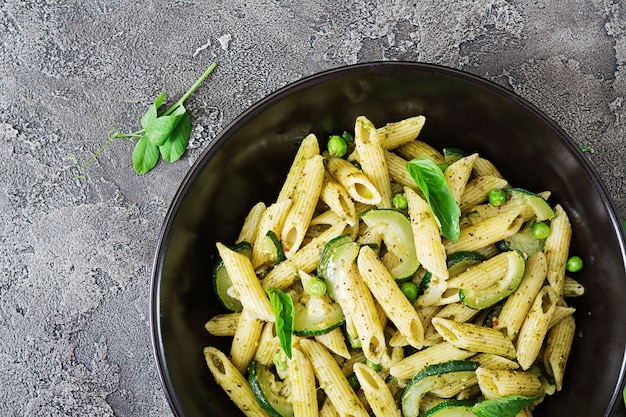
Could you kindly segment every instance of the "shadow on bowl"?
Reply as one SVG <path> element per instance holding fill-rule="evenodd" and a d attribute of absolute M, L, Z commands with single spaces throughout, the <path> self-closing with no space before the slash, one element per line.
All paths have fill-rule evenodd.
<path fill-rule="evenodd" d="M 166 216 L 154 264 L 152 291 L 152 327 L 156 358 L 161 378 L 174 413 L 181 417 L 242 415 L 216 384 L 206 366 L 202 352 L 203 347 L 211 345 L 227 350 L 226 339 L 212 337 L 204 328 L 204 323 L 213 315 L 223 312 L 211 288 L 210 273 L 216 252 L 215 241 L 233 243 L 250 207 L 258 201 L 272 202 L 277 195 L 300 141 L 312 131 L 321 141 L 329 135 L 352 129 L 357 115 L 365 115 L 377 126 L 419 114 L 425 115 L 428 120 L 419 138 L 439 149 L 450 146 L 476 152 L 493 161 L 510 183 L 534 191 L 553 190 L 551 201 L 560 203 L 568 212 L 573 228 L 572 252 L 585 257 L 586 267 L 574 277 L 586 287 L 586 294 L 570 303 L 576 308 L 577 331 L 562 391 L 548 398 L 534 413 L 535 417 L 560 416 L 610 416 L 615 409 L 624 414 L 620 387 L 623 383 L 626 336 L 626 251 L 620 223 L 604 187 L 584 155 L 558 126 L 534 107 L 504 88 L 463 72 L 433 65 L 397 62 L 381 62 L 344 67 L 306 78 L 276 92 L 249 109 L 228 126 L 206 149 L 185 178 Z"/>

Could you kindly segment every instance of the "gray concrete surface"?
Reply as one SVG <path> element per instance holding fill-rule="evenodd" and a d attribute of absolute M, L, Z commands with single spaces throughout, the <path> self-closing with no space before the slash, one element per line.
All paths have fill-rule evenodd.
<path fill-rule="evenodd" d="M 0 1 L 0 278 L 0 416 L 171 416 L 152 357 L 149 324 L 149 285 L 153 252 L 165 212 L 184 175 L 206 145 L 240 112 L 272 91 L 311 73 L 343 65 L 375 60 L 408 60 L 443 64 L 484 76 L 520 94 L 552 116 L 580 144 L 589 145 L 597 151 L 587 155 L 604 181 L 621 217 L 626 218 L 624 179 L 626 144 L 626 3 L 618 0 L 543 0 L 355 1 L 197 0 L 72 0 Z M 74 153 L 84 162 L 117 124 L 125 130 L 139 129 L 139 118 L 161 90 L 173 98 L 180 96 L 212 60 L 220 61 L 217 71 L 187 104 L 194 123 L 190 151 L 174 165 L 161 163 L 146 176 L 135 175 L 130 160 L 133 143 L 118 140 L 89 168 L 86 179 L 72 179 L 79 173 L 69 156 Z"/>

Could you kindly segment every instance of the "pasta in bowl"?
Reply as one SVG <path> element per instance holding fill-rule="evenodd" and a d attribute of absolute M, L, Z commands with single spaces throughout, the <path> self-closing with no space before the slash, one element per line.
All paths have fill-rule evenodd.
<path fill-rule="evenodd" d="M 234 122 L 203 155 L 182 186 L 168 217 L 156 262 L 153 314 L 157 357 L 174 412 L 186 416 L 241 413 L 215 383 L 223 376 L 238 375 L 240 408 L 267 413 L 259 398 L 279 400 L 260 388 L 272 385 L 275 393 L 286 389 L 293 409 L 321 410 L 329 402 L 344 415 L 361 415 L 378 407 L 398 403 L 397 412 L 410 416 L 440 412 L 444 406 L 475 414 L 504 398 L 524 410 L 542 400 L 532 415 L 609 415 L 616 402 L 624 356 L 624 332 L 614 317 L 624 317 L 623 243 L 611 204 L 589 165 L 562 131 L 533 107 L 499 87 L 458 71 L 422 64 L 378 63 L 344 68 L 306 79 L 274 94 Z M 438 200 L 436 170 L 440 173 L 459 211 L 457 234 L 446 217 L 437 218 L 427 197 Z M 241 312 L 228 314 L 212 288 L 211 270 L 218 258 L 231 284 L 216 293 L 241 303 Z M 328 138 L 345 130 L 355 137 L 345 157 L 326 154 Z M 527 247 L 526 230 L 543 220 L 552 230 L 539 249 Z M 566 279 L 564 263 L 571 254 L 578 254 L 585 260 L 585 269 Z M 368 387 L 387 387 L 393 401 L 368 401 Z M 487 196 L 492 189 L 505 190 L 505 203 L 489 204 Z M 422 290 L 414 301 L 400 289 L 409 282 Z M 321 277 L 327 294 L 306 290 Z M 580 189 L 586 184 L 596 199 L 580 199 Z M 393 205 L 396 194 L 406 199 L 406 209 Z M 236 248 L 236 242 L 249 242 L 249 255 Z M 452 265 L 445 263 L 456 253 L 467 254 Z M 609 238 L 599 242 L 592 237 L 602 229 Z M 290 299 L 296 320 L 285 314 Z M 275 224 L 260 225 L 266 212 Z M 440 399 L 481 402 L 447 404 Z M 419 182 L 433 184 L 434 189 L 420 189 Z M 525 389 L 510 391 L 502 381 Z M 320 386 L 327 401 L 316 401 Z M 406 165 L 423 175 L 416 180 Z M 597 273 L 607 278 L 600 283 L 592 279 Z M 355 390 L 348 384 L 352 380 L 362 388 Z M 379 389 L 371 398 L 383 398 Z M 578 178 L 576 186 L 565 179 Z M 278 415 L 293 412 L 279 408 Z M 245 225 L 256 217 L 256 226 Z"/>

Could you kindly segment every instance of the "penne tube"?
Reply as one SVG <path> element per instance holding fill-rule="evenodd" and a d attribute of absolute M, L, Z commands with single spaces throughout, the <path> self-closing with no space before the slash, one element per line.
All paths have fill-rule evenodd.
<path fill-rule="evenodd" d="M 402 145 L 395 149 L 396 153 L 407 160 L 423 157 L 430 159 L 436 164 L 444 164 L 445 160 L 442 154 L 431 146 L 419 140 L 413 140 Z"/>
<path fill-rule="evenodd" d="M 304 239 L 310 221 L 313 215 L 322 187 L 325 172 L 322 155 L 315 155 L 307 160 L 303 169 L 301 177 L 292 193 L 291 198 L 293 202 L 286 216 L 282 230 L 281 237 L 281 242 L 285 251 L 285 255 L 289 257 L 298 250 Z"/>
<path fill-rule="evenodd" d="M 504 177 L 496 167 L 491 161 L 480 156 L 475 162 L 473 167 L 474 175 L 478 177 L 487 176 L 491 176 L 504 179 Z M 509 187 L 508 183 L 503 189 Z"/>
<path fill-rule="evenodd" d="M 292 359 L 287 361 L 288 367 L 288 374 L 291 385 L 291 400 L 293 407 L 294 417 L 318 417 L 317 389 L 313 367 L 308 357 L 297 348 L 292 348 Z"/>
<path fill-rule="evenodd" d="M 558 298 L 551 286 L 547 285 L 541 289 L 534 301 L 522 326 L 519 332 L 516 348 L 517 354 L 517 360 L 523 370 L 528 370 L 535 361 L 538 356 L 548 330 L 550 321 L 555 309 Z"/>
<path fill-rule="evenodd" d="M 313 366 L 314 372 L 321 387 L 332 402 L 338 414 L 343 417 L 368 417 L 367 411 L 364 408 L 337 363 L 328 351 L 321 345 L 316 342 L 309 339 L 301 339 L 300 344 L 301 348 L 307 355 Z"/>
<path fill-rule="evenodd" d="M 430 365 L 444 362 L 452 360 L 460 360 L 467 359 L 475 353 L 466 350 L 460 349 L 448 342 L 443 342 L 438 344 L 428 347 L 406 357 L 392 366 L 389 371 L 391 375 L 401 379 L 407 379 L 411 378 Z"/>
<path fill-rule="evenodd" d="M 508 186 L 507 181 L 496 176 L 487 175 L 489 176 L 481 176 L 473 179 L 468 182 L 464 190 L 460 200 L 459 207 L 464 214 L 471 208 L 483 202 L 488 201 L 488 197 L 490 192 L 495 189 L 502 189 Z M 481 159 L 478 158 L 475 163 L 475 164 Z"/>
<path fill-rule="evenodd" d="M 340 328 L 336 328 L 329 332 L 315 336 L 315 340 L 323 345 L 330 351 L 346 359 L 350 359 L 351 355 L 345 342 L 345 338 L 341 329 Z"/>
<path fill-rule="evenodd" d="M 551 232 L 545 241 L 544 250 L 548 266 L 547 277 L 548 281 L 556 292 L 558 296 L 562 296 L 567 262 L 572 231 L 568 215 L 560 205 L 556 205 L 554 209 L 556 217 L 552 219 L 550 224 Z"/>
<path fill-rule="evenodd" d="M 394 324 L 400 332 L 412 346 L 418 349 L 422 347 L 424 338 L 424 331 L 422 323 L 417 313 L 389 272 L 369 246 L 361 246 L 357 260 L 357 265 L 361 276 L 382 308 L 385 314 Z"/>
<path fill-rule="evenodd" d="M 273 362 L 275 355 L 281 351 L 280 342 L 275 331 L 275 324 L 272 322 L 266 322 L 260 335 L 257 348 L 253 359 L 266 366 L 270 366 Z"/>
<path fill-rule="evenodd" d="M 546 342 L 546 346 L 543 358 L 545 368 L 553 377 L 555 381 L 557 392 L 562 389 L 566 364 L 571 351 L 571 347 L 575 333 L 575 320 L 571 315 L 562 319 L 553 327 L 549 330 Z"/>
<path fill-rule="evenodd" d="M 207 365 L 217 383 L 227 394 L 230 398 L 240 410 L 245 410 L 246 417 L 267 417 L 268 415 L 259 404 L 250 387 L 247 380 L 244 377 L 230 361 L 224 353 L 213 347 L 205 347 L 203 351 Z"/>
<path fill-rule="evenodd" d="M 267 235 L 270 230 L 278 236 L 283 226 L 285 219 L 292 204 L 292 199 L 286 199 L 270 205 L 262 214 L 256 229 L 256 234 L 253 245 L 251 258 L 252 264 L 255 269 L 268 262 L 273 261 L 272 257 L 275 256 L 276 250 L 275 245 Z"/>
<path fill-rule="evenodd" d="M 381 195 L 378 189 L 364 173 L 349 162 L 344 159 L 325 154 L 326 167 L 329 172 L 347 191 L 353 200 L 366 204 L 377 205 L 381 202 Z"/>
<path fill-rule="evenodd" d="M 471 174 L 474 163 L 478 157 L 477 153 L 461 158 L 447 167 L 444 172 L 444 176 L 451 193 L 458 205 L 460 203 L 468 181 Z"/>
<path fill-rule="evenodd" d="M 354 202 L 345 189 L 338 182 L 334 180 L 330 174 L 325 173 L 323 184 L 320 194 L 320 198 L 339 219 L 346 222 L 349 226 L 353 226 L 357 222 Z"/>
<path fill-rule="evenodd" d="M 426 119 L 423 115 L 411 117 L 397 122 L 390 123 L 376 129 L 381 145 L 385 149 L 393 149 L 405 143 L 415 140 L 419 135 L 425 123 Z"/>
<path fill-rule="evenodd" d="M 230 354 L 230 359 L 234 366 L 244 375 L 253 358 L 263 329 L 264 322 L 258 319 L 253 312 L 251 312 L 244 308 L 241 313 L 233 340 L 231 345 Z"/>
<path fill-rule="evenodd" d="M 487 399 L 497 398 L 512 395 L 520 395 L 530 397 L 543 394 L 543 388 L 540 379 L 535 375 L 528 372 L 513 370 L 496 370 L 479 367 L 476 371 L 478 382 L 482 392 Z"/>
<path fill-rule="evenodd" d="M 515 339 L 533 301 L 542 287 L 547 271 L 547 264 L 545 256 L 542 252 L 538 252 L 527 260 L 526 267 L 522 280 L 518 289 L 509 296 L 504 305 L 500 313 L 493 323 L 494 328 L 504 331 L 511 340 Z"/>
<path fill-rule="evenodd" d="M 520 208 L 504 213 L 468 227 L 461 230 L 457 243 L 446 239 L 444 241 L 444 246 L 447 254 L 463 251 L 475 251 L 495 243 L 516 233 L 521 227 L 524 222 L 519 216 L 524 208 Z"/>
<path fill-rule="evenodd" d="M 390 180 L 395 182 L 403 186 L 407 186 L 413 188 L 417 187 L 415 182 L 407 170 L 406 167 L 407 160 L 399 156 L 392 152 L 388 151 L 384 151 L 384 154 L 388 169 L 389 173 Z"/>
<path fill-rule="evenodd" d="M 259 202 L 252 207 L 245 219 L 236 242 L 248 242 L 253 246 L 256 235 L 257 228 L 263 214 L 266 209 L 266 205 L 262 202 Z"/>
<path fill-rule="evenodd" d="M 225 266 L 234 288 L 244 309 L 255 314 L 257 318 L 267 321 L 275 321 L 274 312 L 268 297 L 266 293 L 263 289 L 256 275 L 249 258 L 228 248 L 224 245 L 218 242 L 216 246 Z"/>
<path fill-rule="evenodd" d="M 509 339 L 499 331 L 495 329 L 468 323 L 457 323 L 450 320 L 435 317 L 431 320 L 438 333 L 448 342 L 460 349 L 476 352 L 489 353 L 502 356 L 509 359 L 516 359 L 516 354 L 515 347 Z"/>
<path fill-rule="evenodd" d="M 277 198 L 276 203 L 291 198 L 293 192 L 297 185 L 301 180 L 302 172 L 307 160 L 312 157 L 320 154 L 319 144 L 317 138 L 314 134 L 309 134 L 303 139 L 295 156 L 282 188 Z"/>
<path fill-rule="evenodd" d="M 363 363 L 358 363 L 354 365 L 354 372 L 360 384 L 368 403 L 371 407 L 373 412 L 376 417 L 401 417 L 400 411 L 392 394 L 384 381 L 375 370 Z"/>
<path fill-rule="evenodd" d="M 416 253 L 418 259 L 425 269 L 429 271 L 435 276 L 442 280 L 448 280 L 448 269 L 446 263 L 446 252 L 440 234 L 439 227 L 430 207 L 427 202 L 423 199 L 411 188 L 405 186 L 405 196 L 408 202 L 408 209 L 412 227 Z"/>
<path fill-rule="evenodd" d="M 235 312 L 231 313 L 221 314 L 213 317 L 205 323 L 205 329 L 211 334 L 215 336 L 220 336 L 225 337 L 230 336 L 234 336 L 237 326 L 241 312 Z"/>
<path fill-rule="evenodd" d="M 379 208 L 392 208 L 391 201 L 392 195 L 388 169 L 386 160 L 383 152 L 383 148 L 380 143 L 377 132 L 372 122 L 362 115 L 356 118 L 355 127 L 355 149 L 359 156 L 359 160 L 361 168 L 380 194 L 381 201 L 377 204 Z"/>

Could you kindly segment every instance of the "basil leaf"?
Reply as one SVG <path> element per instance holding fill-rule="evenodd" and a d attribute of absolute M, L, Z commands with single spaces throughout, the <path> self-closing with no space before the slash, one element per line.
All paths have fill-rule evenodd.
<path fill-rule="evenodd" d="M 527 397 L 519 395 L 511 395 L 508 396 L 486 400 L 478 403 L 471 407 L 471 412 L 475 414 L 479 417 L 514 417 L 523 409 L 531 405 L 538 400 L 541 396 Z"/>
<path fill-rule="evenodd" d="M 164 144 L 159 147 L 159 150 L 164 160 L 168 162 L 173 162 L 177 160 L 182 156 L 186 149 L 189 141 L 192 126 L 190 118 L 187 113 L 184 113 L 180 121 L 176 127 L 171 133 L 169 137 Z"/>
<path fill-rule="evenodd" d="M 158 161 L 159 155 L 159 150 L 157 146 L 151 143 L 145 135 L 137 141 L 132 154 L 132 159 L 133 165 L 137 173 L 142 174 L 147 172 L 153 168 Z"/>
<path fill-rule="evenodd" d="M 157 118 L 157 110 L 160 106 L 166 97 L 165 93 L 160 93 L 156 99 L 154 104 L 150 106 L 146 112 L 141 119 L 141 125 L 144 129 L 150 124 Z"/>
<path fill-rule="evenodd" d="M 294 317 L 295 314 L 293 302 L 290 296 L 281 291 L 279 288 L 271 288 L 265 289 L 269 296 L 270 301 L 273 307 L 276 320 L 276 330 L 280 343 L 282 349 L 288 358 L 292 359 L 292 337 Z"/>
<path fill-rule="evenodd" d="M 458 240 L 460 229 L 460 220 L 461 212 L 459 207 L 451 193 L 441 169 L 433 162 L 426 158 L 416 158 L 406 163 L 406 169 L 421 190 L 430 206 L 442 232 L 442 235 L 454 242 Z"/>
<path fill-rule="evenodd" d="M 181 105 L 169 115 L 157 117 L 156 119 L 151 120 L 149 124 L 144 127 L 145 131 L 145 134 L 152 143 L 158 146 L 163 145 L 171 135 L 186 113 L 186 109 Z"/>

